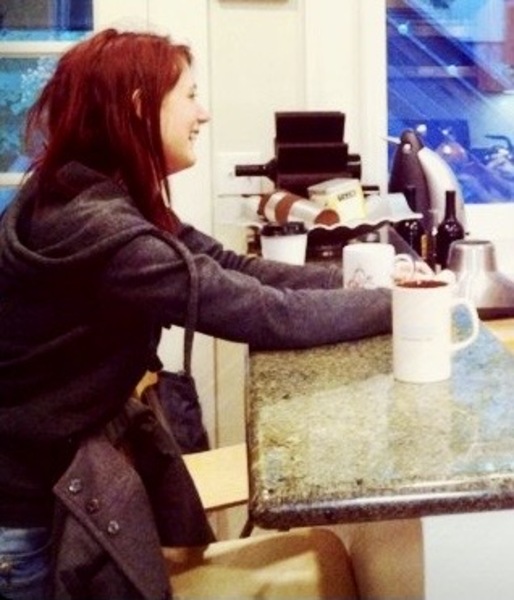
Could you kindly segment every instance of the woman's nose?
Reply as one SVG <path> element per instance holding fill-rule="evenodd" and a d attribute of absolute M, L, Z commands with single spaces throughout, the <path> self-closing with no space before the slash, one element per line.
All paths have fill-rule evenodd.
<path fill-rule="evenodd" d="M 210 115 L 206 109 L 202 106 L 200 104 L 198 112 L 198 121 L 201 123 L 205 123 L 209 121 L 210 119 Z"/>

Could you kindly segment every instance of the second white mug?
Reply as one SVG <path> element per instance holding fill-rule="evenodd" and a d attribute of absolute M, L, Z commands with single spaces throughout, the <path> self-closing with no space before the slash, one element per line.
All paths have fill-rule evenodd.
<path fill-rule="evenodd" d="M 401 265 L 403 271 L 408 270 L 407 279 L 414 273 L 415 265 L 414 259 L 407 254 L 395 254 L 394 245 L 386 243 L 353 243 L 343 247 L 343 285 L 347 288 L 357 288 L 370 289 L 378 287 L 385 287 L 392 288 L 395 270 Z"/>

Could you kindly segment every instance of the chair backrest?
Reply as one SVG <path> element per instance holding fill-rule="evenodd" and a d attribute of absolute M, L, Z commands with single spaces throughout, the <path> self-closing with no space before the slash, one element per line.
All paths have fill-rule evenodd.
<path fill-rule="evenodd" d="M 242 443 L 182 456 L 194 481 L 206 511 L 225 508 L 246 503 L 249 497 L 248 482 L 247 453 L 246 443 Z"/>

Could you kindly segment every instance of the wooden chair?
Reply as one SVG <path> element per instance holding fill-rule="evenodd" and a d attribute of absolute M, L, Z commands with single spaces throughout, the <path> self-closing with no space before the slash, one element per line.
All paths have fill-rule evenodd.
<path fill-rule="evenodd" d="M 196 453 L 184 455 L 184 460 L 196 485 L 204 506 L 207 511 L 227 508 L 246 503 L 249 495 L 248 487 L 247 458 L 246 445 L 243 443 Z"/>

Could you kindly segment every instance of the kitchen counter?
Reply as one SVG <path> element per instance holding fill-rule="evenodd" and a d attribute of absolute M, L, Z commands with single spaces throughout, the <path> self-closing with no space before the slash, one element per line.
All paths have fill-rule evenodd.
<path fill-rule="evenodd" d="M 452 379 L 430 384 L 411 384 L 396 382 L 392 375 L 391 337 L 387 335 L 306 350 L 250 353 L 248 363 L 247 424 L 250 482 L 250 519 L 263 528 L 276 528 L 492 510 L 514 507 L 514 356 L 497 336 L 514 341 L 514 319 L 508 319 L 499 325 L 492 322 L 482 325 L 477 342 L 454 356 Z"/>

